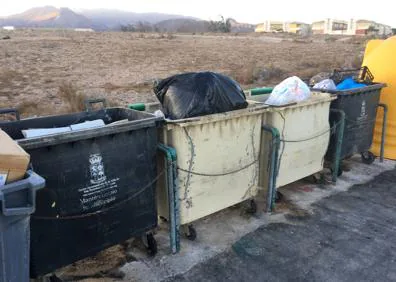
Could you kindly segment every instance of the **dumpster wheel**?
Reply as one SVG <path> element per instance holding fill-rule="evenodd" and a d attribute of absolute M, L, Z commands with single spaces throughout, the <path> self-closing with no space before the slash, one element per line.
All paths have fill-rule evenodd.
<path fill-rule="evenodd" d="M 195 241 L 197 237 L 197 233 L 196 230 L 192 224 L 190 224 L 184 228 L 186 229 L 185 234 L 186 238 L 191 241 Z"/>
<path fill-rule="evenodd" d="M 248 206 L 246 210 L 246 211 L 248 214 L 252 214 L 253 215 L 257 213 L 257 205 L 254 199 L 250 199 L 248 202 Z"/>
<path fill-rule="evenodd" d="M 283 199 L 283 194 L 281 192 L 277 191 L 276 192 L 275 199 L 275 203 L 278 203 L 282 201 Z"/>
<path fill-rule="evenodd" d="M 157 242 L 153 234 L 154 233 L 147 233 L 146 236 L 147 243 L 146 247 L 147 249 L 148 255 L 152 256 L 156 255 L 156 254 L 158 250 L 157 246 Z"/>
<path fill-rule="evenodd" d="M 376 157 L 375 156 L 372 152 L 368 151 L 364 152 L 362 152 L 361 155 L 362 162 L 366 164 L 371 164 L 375 161 Z"/>

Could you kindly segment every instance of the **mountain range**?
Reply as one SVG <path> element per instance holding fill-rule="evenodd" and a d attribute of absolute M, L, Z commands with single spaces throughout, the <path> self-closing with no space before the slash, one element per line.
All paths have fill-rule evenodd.
<path fill-rule="evenodd" d="M 179 15 L 156 13 L 137 13 L 118 10 L 104 9 L 74 11 L 68 8 L 58 8 L 51 6 L 40 7 L 32 8 L 22 13 L 0 18 L 0 26 L 30 27 L 35 28 L 91 28 L 98 31 L 109 30 L 120 30 L 121 26 L 143 24 L 150 27 L 154 30 L 165 32 L 207 32 L 209 27 L 209 22 L 192 17 Z M 232 31 L 242 32 L 254 30 L 254 26 L 247 24 L 240 24 L 232 19 Z"/>

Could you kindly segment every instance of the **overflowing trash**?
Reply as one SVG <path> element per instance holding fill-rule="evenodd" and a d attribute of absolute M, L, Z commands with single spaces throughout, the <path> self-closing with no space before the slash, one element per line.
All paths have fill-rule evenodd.
<path fill-rule="evenodd" d="M 318 83 L 319 83 L 324 80 L 331 78 L 332 74 L 333 73 L 327 72 L 321 72 L 312 77 L 309 81 L 309 86 L 313 86 Z"/>
<path fill-rule="evenodd" d="M 294 103 L 301 102 L 310 98 L 311 96 L 311 92 L 307 84 L 303 82 L 300 78 L 294 76 L 286 79 L 276 86 L 273 90 L 271 94 L 265 103 L 268 105 L 276 106 L 280 106 Z"/>
<path fill-rule="evenodd" d="M 20 180 L 24 177 L 28 167 L 30 160 L 30 156 L 11 138 L 4 131 L 0 130 L 0 187 L 4 185 L 15 181 Z"/>
<path fill-rule="evenodd" d="M 366 87 L 367 85 L 363 83 L 356 82 L 352 77 L 344 79 L 341 83 L 339 83 L 336 88 L 338 90 L 346 90 L 353 89 L 357 88 Z"/>
<path fill-rule="evenodd" d="M 322 72 L 316 75 L 311 78 L 309 84 L 313 89 L 320 90 L 340 91 L 345 90 L 355 89 L 365 87 L 372 84 L 374 78 L 368 67 L 364 66 L 365 67 L 354 69 L 347 69 L 335 70 L 331 73 Z"/>
<path fill-rule="evenodd" d="M 320 90 L 328 90 L 332 91 L 339 90 L 346 90 L 360 88 L 365 87 L 368 85 L 357 81 L 353 78 L 352 77 L 348 77 L 343 80 L 338 84 L 336 85 L 334 81 L 331 79 L 325 79 L 317 83 L 313 86 L 313 89 Z"/>
<path fill-rule="evenodd" d="M 221 113 L 246 108 L 248 105 L 244 92 L 238 83 L 226 76 L 218 73 L 210 72 L 198 72 L 196 73 L 188 73 L 172 76 L 161 81 L 154 87 L 154 92 L 163 107 L 165 116 L 170 119 L 180 119 L 192 117 L 202 116 L 210 114 Z"/>
<path fill-rule="evenodd" d="M 317 83 L 312 87 L 315 89 L 321 89 L 332 90 L 336 90 L 337 88 L 337 87 L 332 79 L 325 79 Z"/>

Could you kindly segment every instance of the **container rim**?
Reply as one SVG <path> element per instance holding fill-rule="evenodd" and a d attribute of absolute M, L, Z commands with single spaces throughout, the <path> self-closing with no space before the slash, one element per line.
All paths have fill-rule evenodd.
<path fill-rule="evenodd" d="M 165 120 L 167 126 L 177 126 L 184 127 L 196 125 L 205 124 L 213 122 L 233 119 L 239 117 L 255 115 L 261 114 L 269 110 L 271 108 L 267 105 L 261 104 L 255 104 L 255 105 L 242 109 L 238 110 L 230 111 L 222 113 L 219 113 L 196 117 L 189 118 L 183 119 L 172 120 L 168 119 Z"/>
<path fill-rule="evenodd" d="M 130 131 L 148 127 L 156 127 L 157 122 L 163 121 L 163 118 L 154 116 L 153 114 L 146 112 L 142 113 L 148 117 L 138 120 L 126 121 L 122 123 L 111 125 L 111 124 L 101 127 L 91 128 L 62 133 L 58 133 L 37 137 L 25 139 L 20 139 L 16 140 L 20 146 L 24 149 L 32 149 L 55 145 L 87 139 L 89 139 L 114 134 Z M 142 112 L 126 108 L 116 107 L 112 108 L 107 108 L 96 111 L 90 111 L 93 112 L 98 112 L 117 109 L 122 109 L 122 110 L 139 112 L 140 115 Z"/>
<path fill-rule="evenodd" d="M 379 90 L 385 87 L 387 87 L 387 84 L 385 83 L 377 83 L 373 82 L 372 84 L 368 85 L 365 87 L 356 88 L 344 90 L 337 90 L 317 89 L 313 88 L 310 90 L 314 91 L 323 92 L 329 93 L 333 95 L 343 95 L 360 94 L 364 93 L 368 91 L 377 90 Z"/>
<path fill-rule="evenodd" d="M 337 97 L 336 96 L 326 92 L 319 92 L 313 91 L 312 93 L 315 98 L 311 98 L 308 100 L 298 103 L 282 106 L 269 106 L 269 111 L 282 111 L 286 109 L 290 109 L 303 107 L 317 104 L 326 102 L 330 102 L 337 99 Z M 249 100 L 247 101 L 259 104 L 264 104 L 264 102 L 258 102 L 254 100 Z"/>

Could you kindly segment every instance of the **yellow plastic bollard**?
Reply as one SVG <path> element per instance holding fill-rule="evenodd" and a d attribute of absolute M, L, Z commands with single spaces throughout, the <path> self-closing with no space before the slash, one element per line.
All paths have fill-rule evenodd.
<path fill-rule="evenodd" d="M 365 56 L 363 62 L 363 66 L 367 66 L 374 76 L 375 83 L 376 82 L 386 83 L 388 85 L 381 92 L 380 102 L 385 103 L 388 107 L 388 117 L 386 133 L 385 150 L 385 158 L 396 160 L 396 67 L 396 35 L 385 40 L 373 40 L 369 41 L 366 47 Z M 379 108 L 377 115 L 373 144 L 371 150 L 377 157 L 380 153 L 382 122 L 383 112 Z"/>

